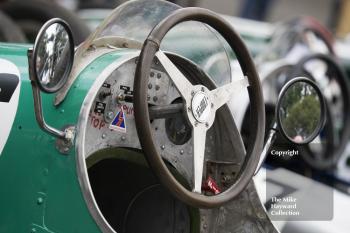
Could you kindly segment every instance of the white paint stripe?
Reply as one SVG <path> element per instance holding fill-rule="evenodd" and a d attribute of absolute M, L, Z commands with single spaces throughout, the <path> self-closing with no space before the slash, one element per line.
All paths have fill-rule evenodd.
<path fill-rule="evenodd" d="M 0 157 L 4 146 L 5 146 L 9 135 L 16 115 L 17 110 L 20 91 L 21 80 L 20 79 L 20 74 L 19 70 L 16 65 L 15 66 L 12 62 L 2 59 L 0 59 L 0 73 L 5 73 L 12 74 L 17 76 L 19 80 L 19 83 L 16 88 L 9 102 L 8 103 L 0 102 Z"/>

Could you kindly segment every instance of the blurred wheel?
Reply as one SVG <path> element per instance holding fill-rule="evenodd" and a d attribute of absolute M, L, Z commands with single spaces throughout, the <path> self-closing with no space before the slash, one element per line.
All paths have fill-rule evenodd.
<path fill-rule="evenodd" d="M 0 11 L 0 41 L 3 42 L 26 43 L 26 38 L 23 32 L 19 26 L 8 16 L 4 13 Z"/>
<path fill-rule="evenodd" d="M 8 1 L 1 5 L 1 9 L 7 14 L 12 17 L 15 22 L 17 22 L 25 34 L 28 38 L 30 42 L 34 42 L 36 34 L 42 25 L 47 21 L 52 18 L 61 18 L 67 22 L 71 27 L 75 41 L 75 45 L 78 45 L 86 39 L 90 33 L 88 26 L 79 18 L 72 12 L 60 6 L 53 2 L 44 0 L 27 0 L 25 1 L 16 0 L 12 1 Z"/>
<path fill-rule="evenodd" d="M 101 8 L 106 8 L 111 9 L 115 8 L 123 3 L 127 1 L 128 0 L 111 0 L 113 1 L 107 0 L 80 0 L 79 4 L 79 8 L 82 9 Z M 196 6 L 196 4 L 197 0 L 168 0 L 168 1 L 176 4 L 183 7 L 189 7 Z"/>

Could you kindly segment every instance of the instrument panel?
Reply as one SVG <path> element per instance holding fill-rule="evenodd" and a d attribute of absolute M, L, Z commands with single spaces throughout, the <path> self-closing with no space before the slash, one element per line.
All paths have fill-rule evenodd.
<path fill-rule="evenodd" d="M 113 71 L 105 80 L 103 84 L 97 92 L 89 113 L 88 121 L 85 138 L 85 159 L 98 151 L 109 148 L 124 148 L 141 149 L 135 124 L 133 102 L 133 90 L 136 62 L 136 58 L 126 62 Z M 154 142 L 155 142 L 162 157 L 167 161 L 191 184 L 193 175 L 193 146 L 192 129 L 183 113 L 178 115 L 159 119 L 151 119 L 151 124 Z M 232 150 L 234 142 L 238 143 L 227 130 L 229 122 L 228 118 L 230 110 L 227 108 L 217 116 L 213 126 L 208 130 L 205 145 L 205 152 L 206 164 L 203 170 L 208 170 L 213 177 L 222 176 L 223 185 L 230 185 L 226 182 L 231 182 L 239 169 L 241 159 L 237 156 L 239 153 Z M 148 99 L 149 107 L 182 103 L 182 98 L 169 77 L 155 58 L 149 75 L 148 92 Z"/>
<path fill-rule="evenodd" d="M 97 93 L 91 109 L 90 110 L 87 132 L 86 149 L 86 157 L 98 150 L 110 147 L 120 147 L 141 148 L 138 139 L 134 119 L 134 110 L 132 101 L 133 95 L 133 88 L 136 64 L 137 59 L 132 59 L 120 66 L 109 75 Z M 173 99 L 179 97 L 177 90 L 170 84 L 170 80 L 168 76 L 158 64 L 154 63 L 150 73 L 150 77 L 148 85 L 149 92 L 148 101 L 150 105 L 161 105 L 170 104 Z"/>

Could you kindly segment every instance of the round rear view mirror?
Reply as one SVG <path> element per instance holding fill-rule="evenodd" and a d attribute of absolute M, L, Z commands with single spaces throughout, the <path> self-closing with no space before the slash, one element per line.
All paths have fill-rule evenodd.
<path fill-rule="evenodd" d="M 318 86 L 312 81 L 306 78 L 295 78 L 288 82 L 282 89 L 279 96 L 276 111 L 278 125 L 281 132 L 290 142 L 297 144 L 306 144 L 312 141 L 317 136 L 324 126 L 325 120 L 325 100 Z"/>
<path fill-rule="evenodd" d="M 74 44 L 71 30 L 68 24 L 61 19 L 56 18 L 48 21 L 41 29 L 37 37 L 34 45 L 32 61 L 33 67 L 34 77 L 40 89 L 47 93 L 53 93 L 58 91 L 66 82 L 71 71 L 74 59 Z"/>

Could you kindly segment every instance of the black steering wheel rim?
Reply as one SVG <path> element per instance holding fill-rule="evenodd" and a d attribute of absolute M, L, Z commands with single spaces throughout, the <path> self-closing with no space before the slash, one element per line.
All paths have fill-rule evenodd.
<path fill-rule="evenodd" d="M 141 52 L 136 69 L 134 84 L 134 112 L 137 131 L 143 151 L 151 167 L 155 172 L 162 184 L 168 188 L 176 197 L 190 205 L 201 208 L 212 208 L 220 206 L 231 200 L 243 191 L 250 181 L 258 164 L 263 145 L 265 125 L 265 112 L 261 84 L 253 62 L 245 45 L 240 37 L 228 23 L 211 11 L 199 8 L 185 8 L 177 10 L 163 20 L 153 29 L 144 43 Z M 248 145 L 246 156 L 239 175 L 235 183 L 223 193 L 213 196 L 206 196 L 192 192 L 183 187 L 172 175 L 163 161 L 152 138 L 152 131 L 148 112 L 147 91 L 148 76 L 155 54 L 159 50 L 161 41 L 170 29 L 182 22 L 191 20 L 205 23 L 217 30 L 226 40 L 236 54 L 244 75 L 248 78 L 249 85 L 248 89 L 250 101 L 250 106 L 252 111 L 251 118 L 251 133 Z"/>

